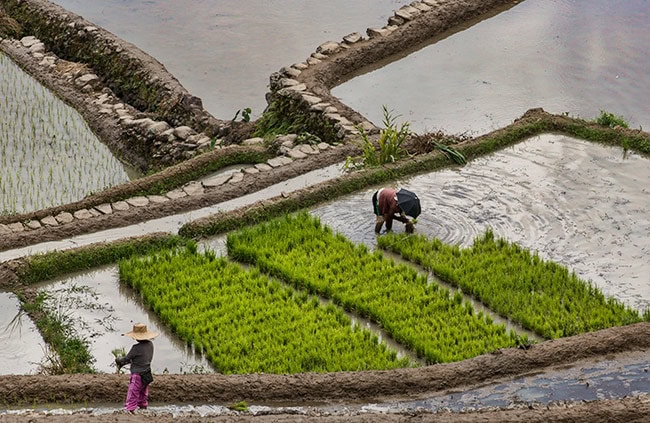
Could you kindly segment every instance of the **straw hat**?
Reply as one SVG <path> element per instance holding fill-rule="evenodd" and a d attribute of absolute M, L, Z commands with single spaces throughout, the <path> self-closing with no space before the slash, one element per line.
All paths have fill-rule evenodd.
<path fill-rule="evenodd" d="M 133 325 L 133 330 L 129 332 L 123 334 L 123 336 L 127 336 L 135 340 L 149 340 L 154 338 L 159 335 L 157 332 L 148 331 L 147 326 L 140 323 L 138 323 Z"/>

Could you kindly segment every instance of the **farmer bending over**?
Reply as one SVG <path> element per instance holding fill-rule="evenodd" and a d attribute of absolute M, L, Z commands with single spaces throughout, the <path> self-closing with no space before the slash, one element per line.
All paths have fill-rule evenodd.
<path fill-rule="evenodd" d="M 414 229 L 413 222 L 408 219 L 398 204 L 397 192 L 395 189 L 386 187 L 379 190 L 373 194 L 372 201 L 374 212 L 376 216 L 375 232 L 380 233 L 382 227 L 385 222 L 387 232 L 391 232 L 393 219 L 401 222 L 405 224 L 407 233 L 412 233 Z"/>

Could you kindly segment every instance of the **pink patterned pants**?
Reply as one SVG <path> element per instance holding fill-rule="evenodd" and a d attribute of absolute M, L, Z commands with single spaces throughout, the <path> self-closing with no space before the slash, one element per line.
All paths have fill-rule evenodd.
<path fill-rule="evenodd" d="M 128 411 L 133 411 L 137 408 L 146 408 L 148 405 L 148 386 L 143 386 L 140 375 L 134 373 L 130 375 L 130 379 L 125 405 L 125 409 Z"/>

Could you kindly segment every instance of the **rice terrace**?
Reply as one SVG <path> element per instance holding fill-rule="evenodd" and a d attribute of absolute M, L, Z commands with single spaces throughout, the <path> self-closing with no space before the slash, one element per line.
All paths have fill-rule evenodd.
<path fill-rule="evenodd" d="M 650 416 L 650 226 L 648 102 L 650 60 L 636 54 L 650 44 L 649 11 L 643 0 L 578 2 L 571 0 L 427 0 L 404 2 L 393 0 L 325 1 L 308 7 L 300 0 L 273 2 L 204 1 L 180 9 L 162 1 L 0 0 L 0 338 L 4 347 L 0 353 L 0 421 L 258 421 L 643 422 Z M 130 370 L 114 365 L 131 343 L 123 335 L 138 322 L 156 333 L 148 407 L 129 413 L 124 410 Z M 403 187 L 418 194 L 422 207 L 411 234 L 399 223 L 377 235 L 371 197 L 381 187 Z"/>

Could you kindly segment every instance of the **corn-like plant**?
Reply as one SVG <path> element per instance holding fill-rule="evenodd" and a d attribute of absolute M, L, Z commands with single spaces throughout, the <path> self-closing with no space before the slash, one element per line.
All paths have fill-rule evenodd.
<path fill-rule="evenodd" d="M 400 125 L 396 124 L 398 116 L 394 116 L 392 112 L 384 105 L 382 105 L 384 129 L 381 130 L 379 138 L 376 145 L 363 128 L 359 126 L 357 127 L 362 139 L 362 155 L 357 157 L 348 157 L 345 164 L 346 169 L 354 168 L 373 167 L 394 162 L 406 156 L 408 152 L 401 146 L 410 134 L 408 122 L 404 122 Z"/>

